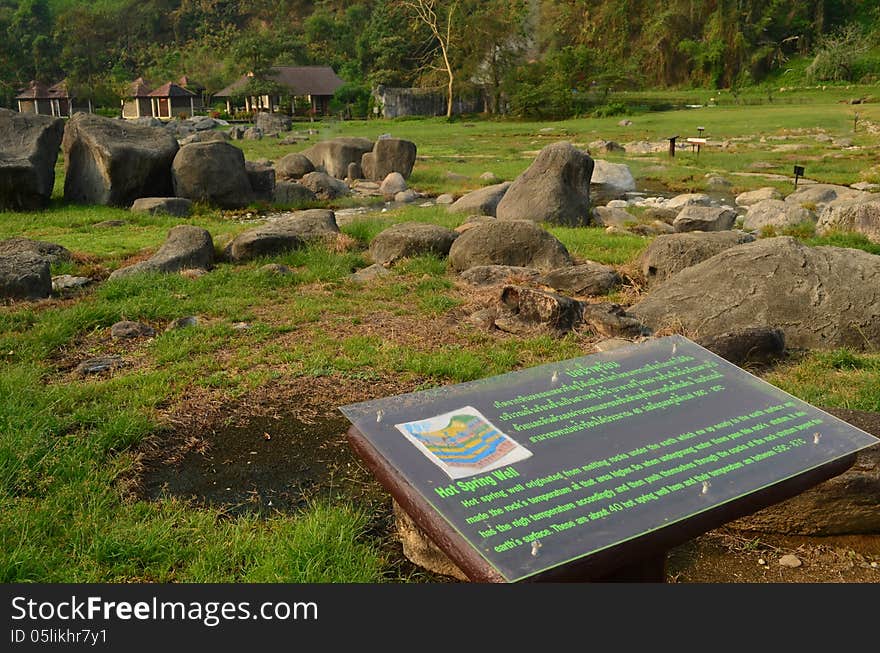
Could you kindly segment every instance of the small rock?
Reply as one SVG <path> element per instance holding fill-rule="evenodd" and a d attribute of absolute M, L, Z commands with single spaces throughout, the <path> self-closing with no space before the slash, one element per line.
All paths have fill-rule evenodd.
<path fill-rule="evenodd" d="M 188 268 L 180 271 L 179 274 L 183 277 L 189 279 L 196 279 L 201 277 L 207 274 L 208 272 L 207 270 L 199 268 Z"/>
<path fill-rule="evenodd" d="M 141 337 L 151 337 L 155 335 L 155 330 L 150 326 L 140 322 L 126 320 L 115 323 L 111 328 L 111 337 L 115 339 L 131 339 Z"/>
<path fill-rule="evenodd" d="M 377 263 L 357 271 L 350 276 L 350 280 L 358 283 L 362 283 L 377 279 L 391 274 L 390 270 L 386 268 L 382 265 Z"/>
<path fill-rule="evenodd" d="M 758 562 L 758 564 L 762 566 L 766 565 L 766 561 L 762 558 L 759 558 L 757 562 Z"/>
<path fill-rule="evenodd" d="M 779 560 L 779 565 L 784 567 L 793 568 L 801 567 L 802 563 L 798 557 L 790 554 L 782 556 Z"/>
<path fill-rule="evenodd" d="M 453 194 L 445 193 L 440 195 L 435 199 L 435 203 L 438 204 L 447 205 L 451 204 L 455 201 Z"/>
<path fill-rule="evenodd" d="M 60 293 L 66 291 L 70 291 L 80 289 L 92 283 L 92 279 L 88 277 L 83 277 L 68 275 L 59 275 L 52 278 L 52 288 L 53 292 Z"/>
<path fill-rule="evenodd" d="M 249 323 L 245 322 L 237 322 L 232 324 L 232 329 L 238 331 L 243 331 L 248 330 L 252 327 Z"/>
<path fill-rule="evenodd" d="M 633 341 L 620 338 L 608 338 L 597 342 L 594 346 L 598 352 L 607 352 L 631 345 L 633 344 Z"/>
<path fill-rule="evenodd" d="M 125 362 L 121 356 L 115 355 L 110 355 L 92 358 L 82 362 L 78 365 L 75 371 L 77 374 L 84 375 L 93 374 L 116 369 L 123 366 Z"/>
<path fill-rule="evenodd" d="M 274 263 L 269 263 L 259 268 L 259 271 L 264 273 L 280 275 L 287 275 L 292 274 L 292 270 L 289 267 L 282 264 Z"/>
<path fill-rule="evenodd" d="M 199 321 L 197 316 L 186 316 L 174 320 L 165 328 L 165 332 L 196 326 Z"/>

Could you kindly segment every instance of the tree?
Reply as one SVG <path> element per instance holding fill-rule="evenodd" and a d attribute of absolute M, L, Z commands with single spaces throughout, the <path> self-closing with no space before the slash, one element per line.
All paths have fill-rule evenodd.
<path fill-rule="evenodd" d="M 451 51 L 455 47 L 458 36 L 458 27 L 454 19 L 461 0 L 452 0 L 448 2 L 442 2 L 438 0 L 401 0 L 401 5 L 408 10 L 412 17 L 427 27 L 436 43 L 436 49 L 439 49 L 442 62 L 442 69 L 447 77 L 447 118 L 453 115 L 455 71 L 451 59 Z"/>

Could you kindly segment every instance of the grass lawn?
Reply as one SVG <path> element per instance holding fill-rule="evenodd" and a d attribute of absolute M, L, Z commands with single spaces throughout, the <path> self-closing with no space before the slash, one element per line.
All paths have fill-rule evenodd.
<path fill-rule="evenodd" d="M 0 580 L 51 582 L 394 582 L 423 580 L 400 562 L 390 530 L 389 502 L 354 461 L 347 473 L 365 491 L 325 493 L 297 509 L 269 514 L 218 506 L 195 506 L 173 496 L 147 499 L 142 489 L 145 460 L 188 444 L 186 439 L 255 415 L 281 414 L 322 423 L 339 417 L 336 407 L 345 403 L 488 376 L 593 352 L 594 333 L 524 338 L 484 331 L 465 319 L 483 297 L 459 284 L 441 259 L 421 256 L 396 266 L 391 275 L 362 286 L 348 280 L 349 273 L 368 264 L 367 245 L 378 232 L 396 222 L 420 220 L 454 227 L 463 220 L 438 207 L 410 207 L 369 215 L 344 226 L 345 246 L 312 248 L 242 265 L 221 263 L 206 276 L 152 275 L 97 283 L 75 296 L 0 307 Z M 805 164 L 810 179 L 847 184 L 866 177 L 877 156 L 878 136 L 868 131 L 869 120 L 880 124 L 880 107 L 860 105 L 865 131 L 852 132 L 853 107 L 837 101 L 860 90 L 837 89 L 825 99 L 818 91 L 803 92 L 803 103 L 744 104 L 632 115 L 630 127 L 618 127 L 620 117 L 543 123 L 440 119 L 320 123 L 320 137 L 392 135 L 416 141 L 420 154 L 409 185 L 425 193 L 462 192 L 482 185 L 481 172 L 512 180 L 545 144 L 568 139 L 584 146 L 598 138 L 626 142 L 692 134 L 703 125 L 713 144 L 699 156 L 617 155 L 608 158 L 630 164 L 639 181 L 654 181 L 679 189 L 700 190 L 708 172 L 726 175 L 738 190 L 788 182 L 764 177 L 734 176 L 759 160 L 771 166 L 760 171 L 787 175 L 794 160 Z M 66 206 L 58 197 L 46 212 L 0 214 L 0 238 L 22 236 L 59 243 L 75 252 L 75 260 L 52 270 L 105 279 L 110 271 L 157 248 L 177 219 L 134 215 L 118 208 Z M 767 380 L 815 405 L 880 411 L 880 354 L 834 351 L 795 356 L 766 375 Z M 551 228 L 577 259 L 605 262 L 626 272 L 649 238 L 607 234 L 599 228 Z M 187 222 L 209 229 L 218 250 L 235 234 L 252 226 L 241 214 L 200 207 Z M 157 336 L 122 344 L 109 338 L 109 326 L 122 319 L 142 321 L 156 328 Z M 115 352 L 127 363 L 111 373 L 81 378 L 73 370 L 84 359 Z M 240 143 L 248 159 L 275 158 L 304 148 L 268 139 Z M 851 137 L 858 150 L 815 141 L 820 129 L 834 138 Z M 200 317 L 195 327 L 165 332 L 168 322 L 188 314 Z M 260 269 L 267 262 L 286 264 L 293 273 L 279 276 Z M 634 283 L 613 300 L 638 296 Z M 798 150 L 772 151 L 781 143 L 804 146 Z M 854 239 L 831 243 L 872 247 Z"/>

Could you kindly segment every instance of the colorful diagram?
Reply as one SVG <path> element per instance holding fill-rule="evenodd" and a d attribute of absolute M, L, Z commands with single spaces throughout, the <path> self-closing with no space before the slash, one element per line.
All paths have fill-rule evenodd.
<path fill-rule="evenodd" d="M 436 464 L 452 478 L 461 478 L 517 462 L 531 456 L 531 452 L 502 432 L 475 408 L 467 406 L 460 409 L 422 420 L 395 425 L 399 430 Z"/>

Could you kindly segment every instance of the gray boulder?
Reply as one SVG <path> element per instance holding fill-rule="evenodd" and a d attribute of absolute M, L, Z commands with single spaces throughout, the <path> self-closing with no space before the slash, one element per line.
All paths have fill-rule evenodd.
<path fill-rule="evenodd" d="M 451 213 L 455 213 L 478 214 L 490 216 L 495 216 L 497 207 L 504 195 L 511 186 L 511 182 L 504 182 L 502 183 L 488 186 L 471 192 L 464 195 L 449 205 L 447 211 Z"/>
<path fill-rule="evenodd" d="M 275 163 L 276 177 L 279 180 L 284 180 L 299 179 L 311 172 L 315 171 L 315 167 L 307 157 L 300 153 L 289 153 Z"/>
<path fill-rule="evenodd" d="M 439 257 L 446 257 L 453 243 L 460 234 L 439 225 L 410 222 L 395 225 L 384 230 L 371 241 L 369 251 L 374 262 L 385 265 L 390 265 L 404 258 L 426 254 L 433 254 Z"/>
<path fill-rule="evenodd" d="M 353 162 L 360 164 L 364 154 L 372 151 L 373 143 L 370 139 L 351 137 L 345 137 L 319 142 L 302 152 L 312 163 L 315 169 L 338 179 L 344 179 L 348 171 L 348 165 Z"/>
<path fill-rule="evenodd" d="M 880 534 L 880 447 L 876 445 L 858 452 L 854 465 L 845 472 L 794 497 L 727 524 L 726 527 L 741 531 L 818 536 Z M 875 413 L 836 408 L 824 408 L 827 412 L 867 432 L 880 437 Z"/>
<path fill-rule="evenodd" d="M 407 140 L 392 138 L 383 138 L 376 141 L 371 152 L 364 153 L 360 161 L 360 167 L 364 178 L 369 180 L 380 181 L 386 178 L 388 174 L 395 172 L 401 174 L 404 179 L 408 179 L 411 174 L 416 158 L 417 149 L 415 143 Z"/>
<path fill-rule="evenodd" d="M 274 197 L 274 190 L 276 182 L 275 170 L 271 167 L 260 163 L 247 161 L 245 163 L 246 173 L 255 199 L 262 201 L 271 202 Z"/>
<path fill-rule="evenodd" d="M 313 209 L 293 213 L 240 234 L 228 245 L 225 251 L 227 258 L 235 262 L 242 262 L 261 257 L 276 255 L 304 247 L 308 244 L 338 237 L 339 230 L 333 211 L 324 209 Z"/>
<path fill-rule="evenodd" d="M 860 191 L 844 186 L 829 184 L 809 184 L 801 187 L 786 197 L 784 201 L 798 205 L 805 206 L 820 213 L 826 206 L 840 201 L 865 200 L 870 199 L 870 193 Z"/>
<path fill-rule="evenodd" d="M 687 193 L 675 196 L 667 200 L 664 204 L 665 207 L 672 210 L 680 211 L 686 207 L 694 205 L 699 206 L 711 206 L 711 199 L 708 195 L 701 193 Z"/>
<path fill-rule="evenodd" d="M 406 190 L 407 188 L 407 184 L 403 176 L 398 172 L 392 172 L 382 179 L 379 190 L 386 199 L 391 199 L 397 194 Z"/>
<path fill-rule="evenodd" d="M 28 211 L 44 208 L 50 200 L 55 180 L 55 167 L 64 130 L 64 121 L 58 118 L 20 113 L 0 108 L 0 210 L 11 210 Z"/>
<path fill-rule="evenodd" d="M 460 273 L 460 278 L 468 284 L 476 286 L 484 286 L 500 284 L 511 284 L 534 283 L 539 281 L 541 277 L 541 272 L 535 269 L 517 266 L 501 265 L 482 265 L 470 268 Z"/>
<path fill-rule="evenodd" d="M 346 183 L 323 172 L 317 171 L 306 174 L 301 178 L 300 183 L 314 193 L 318 199 L 325 200 L 331 200 L 336 199 L 350 195 L 351 191 Z"/>
<path fill-rule="evenodd" d="M 735 201 L 736 205 L 747 207 L 768 200 L 783 200 L 783 195 L 779 190 L 773 187 L 764 187 L 756 190 L 744 192 L 736 196 Z"/>
<path fill-rule="evenodd" d="M 533 162 L 511 185 L 497 206 L 496 215 L 501 220 L 530 220 L 568 226 L 587 226 L 590 222 L 590 181 L 593 171 L 593 159 L 583 151 L 576 148 L 569 142 L 558 142 L 543 148 Z"/>
<path fill-rule="evenodd" d="M 262 140 L 263 136 L 263 133 L 261 129 L 254 127 L 248 127 L 243 131 L 242 136 L 242 140 Z"/>
<path fill-rule="evenodd" d="M 182 147 L 174 158 L 171 166 L 175 195 L 197 201 L 205 202 L 223 208 L 240 208 L 250 203 L 254 198 L 248 175 L 242 150 L 228 143 L 209 142 L 191 144 Z"/>
<path fill-rule="evenodd" d="M 618 164 L 594 158 L 594 167 L 590 181 L 591 189 L 605 197 L 619 197 L 628 192 L 637 190 L 635 180 L 628 166 L 624 164 Z"/>
<path fill-rule="evenodd" d="M 214 246 L 210 233 L 204 229 L 191 225 L 177 225 L 170 230 L 165 241 L 156 253 L 147 260 L 114 271 L 110 276 L 111 280 L 148 272 L 172 273 L 185 269 L 212 269 L 214 260 Z"/>
<path fill-rule="evenodd" d="M 608 227 L 612 226 L 622 229 L 627 229 L 638 221 L 634 215 L 621 208 L 603 206 L 593 208 L 594 223 L 600 226 Z"/>
<path fill-rule="evenodd" d="M 734 210 L 723 207 L 712 207 L 693 205 L 688 205 L 683 208 L 673 222 L 673 227 L 676 233 L 696 231 L 723 231 L 732 229 L 738 216 Z"/>
<path fill-rule="evenodd" d="M 152 215 L 163 214 L 178 217 L 186 217 L 190 215 L 192 211 L 192 203 L 189 199 L 177 197 L 151 197 L 147 198 L 139 198 L 132 203 L 131 211 L 147 213 Z"/>
<path fill-rule="evenodd" d="M 494 325 L 504 331 L 516 334 L 524 334 L 535 329 L 547 329 L 557 334 L 567 333 L 581 324 L 583 313 L 582 303 L 569 297 L 538 289 L 511 285 L 504 288 L 501 293 L 498 312 L 494 318 Z"/>
<path fill-rule="evenodd" d="M 231 137 L 228 133 L 214 130 L 208 131 L 198 131 L 179 140 L 179 144 L 182 146 L 187 144 L 201 142 L 214 142 L 212 141 L 225 142 L 231 140 Z"/>
<path fill-rule="evenodd" d="M 756 240 L 753 236 L 742 232 L 728 231 L 724 232 L 697 232 L 662 235 L 654 239 L 638 258 L 637 263 L 649 285 L 661 282 L 679 271 L 697 264 L 731 247 Z"/>
<path fill-rule="evenodd" d="M 291 204 L 300 204 L 317 200 L 315 193 L 301 184 L 291 181 L 277 181 L 274 189 L 273 202 L 276 204 L 286 205 Z"/>
<path fill-rule="evenodd" d="M 841 202 L 828 206 L 822 211 L 817 224 L 817 231 L 821 236 L 836 231 L 860 233 L 873 243 L 880 243 L 880 199 L 868 199 L 866 200 Z"/>
<path fill-rule="evenodd" d="M 785 342 L 784 333 L 781 329 L 766 327 L 755 327 L 732 331 L 697 339 L 698 344 L 737 366 L 771 363 L 785 355 Z"/>
<path fill-rule="evenodd" d="M 0 299 L 19 299 L 32 300 L 49 297 L 52 292 L 52 282 L 49 261 L 35 252 L 21 251 L 16 253 L 0 254 Z"/>
<path fill-rule="evenodd" d="M 135 199 L 142 197 L 165 197 L 177 194 L 172 189 L 171 167 L 179 148 L 176 138 L 164 128 L 141 126 L 92 114 L 77 113 L 67 122 L 62 143 L 66 172 L 63 197 L 70 202 L 129 207 Z"/>
<path fill-rule="evenodd" d="M 680 272 L 650 292 L 630 311 L 653 329 L 674 328 L 703 338 L 739 329 L 768 326 L 781 329 L 789 346 L 797 348 L 824 349 L 844 347 L 875 349 L 880 345 L 880 257 L 860 250 L 832 247 L 807 247 L 788 237 L 777 237 L 735 246 Z"/>
<path fill-rule="evenodd" d="M 482 265 L 507 265 L 532 268 L 548 272 L 561 267 L 572 264 L 571 256 L 563 244 L 551 234 L 533 222 L 526 220 L 501 220 L 475 226 L 462 233 L 455 241 L 450 249 L 449 260 L 452 269 L 459 271 Z"/>
<path fill-rule="evenodd" d="M 539 282 L 558 291 L 576 295 L 604 295 L 623 282 L 620 276 L 612 267 L 589 261 L 582 264 L 564 267 L 545 274 Z"/>
<path fill-rule="evenodd" d="M 62 246 L 54 243 L 43 241 L 39 241 L 21 237 L 14 237 L 0 241 L 0 256 L 8 256 L 26 252 L 37 255 L 45 259 L 51 264 L 58 262 L 64 262 L 72 260 L 72 256 L 71 252 Z"/>
<path fill-rule="evenodd" d="M 263 135 L 270 136 L 277 135 L 282 132 L 290 131 L 292 125 L 292 121 L 291 117 L 283 114 L 266 112 L 257 112 L 254 118 L 254 126 L 261 131 Z"/>
<path fill-rule="evenodd" d="M 768 199 L 750 205 L 743 221 L 743 229 L 753 231 L 765 228 L 781 229 L 794 226 L 804 222 L 816 222 L 816 214 L 796 203 L 791 203 L 776 199 Z"/>

